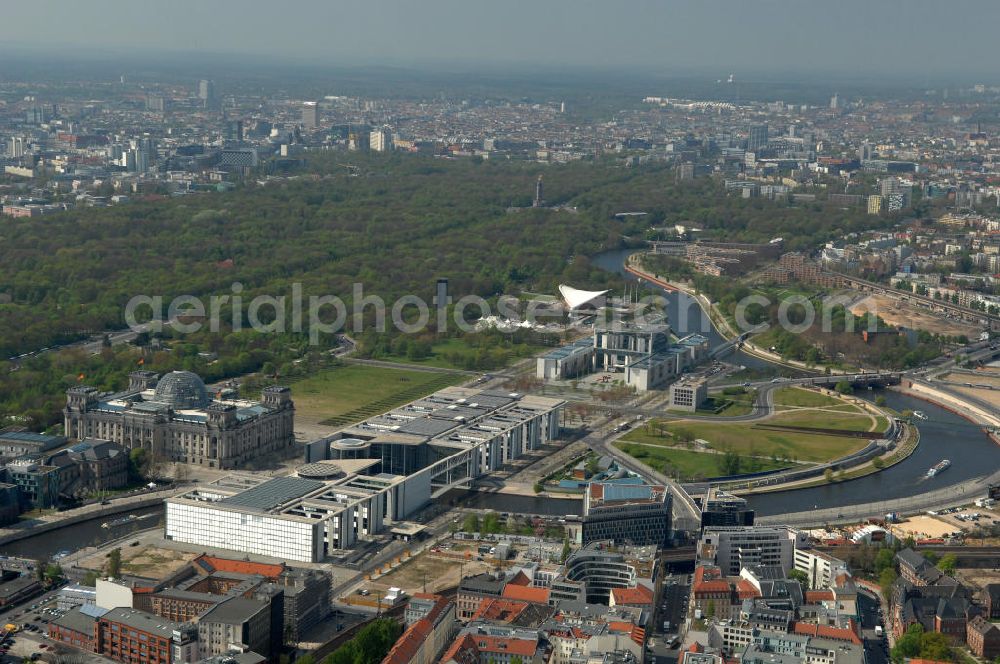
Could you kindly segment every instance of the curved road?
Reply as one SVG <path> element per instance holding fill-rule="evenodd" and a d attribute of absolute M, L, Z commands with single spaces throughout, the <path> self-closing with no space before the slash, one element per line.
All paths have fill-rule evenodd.
<path fill-rule="evenodd" d="M 943 506 L 951 501 L 968 502 L 970 490 L 983 488 L 994 478 L 981 475 L 980 468 L 1000 468 L 1000 448 L 992 443 L 977 426 L 943 409 L 910 399 L 887 395 L 891 401 L 903 402 L 897 409 L 925 409 L 935 421 L 920 424 L 921 443 L 915 453 L 906 460 L 882 472 L 852 481 L 808 489 L 799 489 L 792 500 L 801 506 L 811 503 L 838 506 L 853 501 L 860 503 L 846 509 L 837 507 L 830 510 L 834 518 L 847 513 L 869 516 L 879 513 L 887 505 L 895 508 L 888 511 L 909 511 Z M 950 358 L 940 358 L 921 368 L 901 374 L 917 377 L 945 372 L 954 366 L 958 357 L 974 361 L 987 359 L 1000 353 L 1000 344 L 988 345 L 980 341 L 955 351 Z M 756 508 L 760 516 L 785 514 L 792 496 L 785 491 L 751 499 L 751 506 Z M 953 466 L 941 479 L 951 485 L 930 491 L 920 483 L 927 468 L 942 458 L 952 458 Z M 622 275 L 625 257 L 634 250 L 616 250 L 594 257 L 594 265 Z M 762 392 L 756 412 L 737 418 L 720 418 L 729 421 L 743 421 L 761 418 L 774 407 L 765 407 L 770 388 L 758 384 Z M 705 329 L 707 318 L 702 311 L 701 320 L 691 320 L 698 329 L 684 329 L 677 332 L 699 332 L 709 337 L 714 344 L 722 338 L 710 323 Z M 814 523 L 816 519 L 830 515 L 812 511 L 788 515 L 788 519 L 804 519 Z M 680 295 L 669 297 L 671 314 L 684 308 Z M 782 384 L 811 384 L 815 379 L 782 380 Z M 743 362 L 744 354 L 738 351 L 739 362 L 752 366 L 760 364 L 760 360 Z M 601 448 L 613 454 L 616 449 L 603 443 Z M 690 318 L 671 316 L 671 321 L 682 322 Z M 662 480 L 645 467 L 642 473 Z M 956 431 L 969 434 L 956 439 Z M 946 427 L 939 427 L 937 422 L 947 422 Z M 644 466 L 631 459 L 632 466 Z"/>

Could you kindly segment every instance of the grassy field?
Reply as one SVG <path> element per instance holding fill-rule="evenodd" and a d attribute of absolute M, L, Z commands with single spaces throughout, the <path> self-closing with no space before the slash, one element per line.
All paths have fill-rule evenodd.
<path fill-rule="evenodd" d="M 784 387 L 775 391 L 774 396 L 774 404 L 778 406 L 799 407 L 825 407 L 849 405 L 838 399 L 821 393 L 796 387 Z"/>
<path fill-rule="evenodd" d="M 835 407 L 822 410 L 805 409 L 782 412 L 758 423 L 697 422 L 695 417 L 690 420 L 673 422 L 655 421 L 633 431 L 624 437 L 625 442 L 637 442 L 658 445 L 673 445 L 679 442 L 700 439 L 707 441 L 714 450 L 731 451 L 744 455 L 774 456 L 810 462 L 824 462 L 844 456 L 865 447 L 868 443 L 865 439 L 772 430 L 760 428 L 756 424 L 839 429 L 849 431 L 868 431 L 873 429 L 871 418 L 856 407 L 834 399 Z M 804 396 L 794 393 L 785 398 L 806 402 L 815 395 L 803 392 Z"/>
<path fill-rule="evenodd" d="M 643 445 L 619 441 L 615 444 L 618 448 L 656 470 L 672 477 L 677 477 L 681 481 L 695 481 L 725 475 L 720 464 L 723 455 Z M 744 467 L 744 472 L 756 472 L 789 467 L 788 463 L 775 462 L 766 458 L 745 461 L 756 465 Z"/>
<path fill-rule="evenodd" d="M 730 402 L 718 412 L 706 407 L 700 409 L 694 413 L 670 410 L 669 412 L 697 417 L 702 416 L 716 416 L 733 417 L 751 414 L 756 398 L 756 390 L 744 389 L 742 394 L 725 394 L 721 392 L 711 394 L 709 398 L 715 402 Z"/>
<path fill-rule="evenodd" d="M 469 345 L 459 338 L 450 338 L 434 343 L 431 347 L 431 353 L 428 357 L 417 359 L 411 359 L 402 355 L 390 355 L 378 356 L 379 360 L 452 369 L 467 369 L 465 361 L 476 357 L 481 349 Z M 517 344 L 509 347 L 504 347 L 500 349 L 504 357 L 503 366 L 508 366 L 521 359 L 540 353 L 549 348 L 544 346 L 527 344 Z"/>
<path fill-rule="evenodd" d="M 327 426 L 342 426 L 370 417 L 449 385 L 461 382 L 463 376 L 459 374 L 394 369 L 356 364 L 350 364 L 321 372 L 292 384 L 292 396 L 296 410 L 296 417 L 309 421 L 318 421 Z"/>

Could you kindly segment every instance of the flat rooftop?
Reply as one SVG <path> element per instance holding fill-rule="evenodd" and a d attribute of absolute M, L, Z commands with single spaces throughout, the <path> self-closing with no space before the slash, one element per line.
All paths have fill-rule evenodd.
<path fill-rule="evenodd" d="M 278 477 L 224 499 L 220 502 L 230 506 L 237 506 L 262 512 L 271 510 L 283 504 L 302 497 L 326 486 L 324 482 L 293 477 Z"/>

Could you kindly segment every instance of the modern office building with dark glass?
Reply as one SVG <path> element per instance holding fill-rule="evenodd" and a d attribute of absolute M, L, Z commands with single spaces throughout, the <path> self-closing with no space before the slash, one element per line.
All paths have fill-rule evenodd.
<path fill-rule="evenodd" d="M 582 543 L 586 544 L 594 541 L 611 540 L 618 544 L 647 545 L 665 546 L 670 538 L 672 498 L 666 487 L 661 485 L 650 485 L 591 483 L 585 492 L 582 525 Z"/>

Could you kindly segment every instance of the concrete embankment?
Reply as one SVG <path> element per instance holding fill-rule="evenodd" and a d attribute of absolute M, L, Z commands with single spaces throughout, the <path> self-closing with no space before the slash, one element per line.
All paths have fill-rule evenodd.
<path fill-rule="evenodd" d="M 164 499 L 176 493 L 176 490 L 153 493 L 121 501 L 113 501 L 108 505 L 91 505 L 57 514 L 29 525 L 25 524 L 19 527 L 7 528 L 0 530 L 0 548 L 4 545 L 84 522 L 103 518 L 155 506 L 163 503 Z"/>
<path fill-rule="evenodd" d="M 934 404 L 954 414 L 975 424 L 986 427 L 1000 427 L 1000 416 L 964 399 L 960 396 L 945 392 L 925 383 L 906 379 L 900 386 L 893 388 L 905 394 Z M 987 434 L 994 443 L 1000 444 L 1000 436 L 992 432 Z"/>

